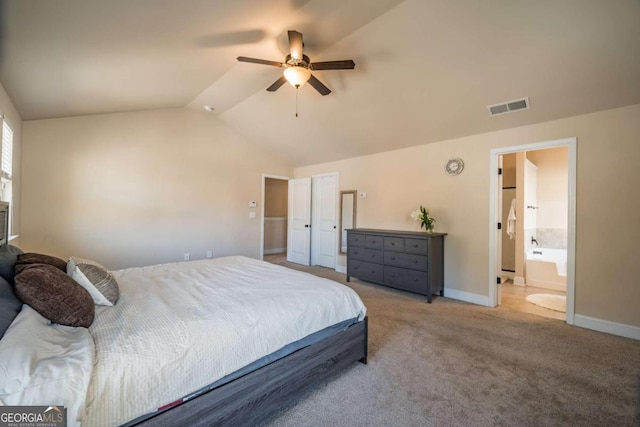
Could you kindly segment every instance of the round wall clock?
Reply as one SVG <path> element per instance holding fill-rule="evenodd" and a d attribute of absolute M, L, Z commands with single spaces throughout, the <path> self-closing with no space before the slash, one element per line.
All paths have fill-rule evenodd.
<path fill-rule="evenodd" d="M 464 163 L 462 159 L 458 158 L 451 158 L 446 164 L 445 171 L 446 169 L 447 174 L 452 175 L 457 175 L 461 173 L 463 171 L 464 167 Z"/>

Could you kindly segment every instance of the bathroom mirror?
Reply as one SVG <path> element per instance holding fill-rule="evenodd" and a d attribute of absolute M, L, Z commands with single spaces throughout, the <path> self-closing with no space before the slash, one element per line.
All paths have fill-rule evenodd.
<path fill-rule="evenodd" d="M 356 198 L 357 190 L 351 190 L 347 191 L 341 191 L 340 196 L 340 254 L 346 254 L 347 248 L 347 236 L 346 229 L 351 229 L 356 227 Z"/>

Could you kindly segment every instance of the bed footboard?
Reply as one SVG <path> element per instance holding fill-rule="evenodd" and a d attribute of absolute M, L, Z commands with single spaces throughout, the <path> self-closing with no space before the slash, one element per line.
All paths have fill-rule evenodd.
<path fill-rule="evenodd" d="M 366 318 L 339 333 L 324 339 L 252 372 L 159 414 L 138 424 L 142 426 L 194 426 L 253 425 L 289 404 L 303 392 L 322 380 L 345 368 L 356 361 L 367 363 L 368 319 Z"/>

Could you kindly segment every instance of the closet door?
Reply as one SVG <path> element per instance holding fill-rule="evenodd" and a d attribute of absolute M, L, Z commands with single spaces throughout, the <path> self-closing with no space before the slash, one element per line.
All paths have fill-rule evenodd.
<path fill-rule="evenodd" d="M 311 261 L 312 265 L 318 265 L 334 269 L 336 264 L 338 195 L 338 175 L 334 173 L 330 174 L 312 176 L 312 210 Z"/>
<path fill-rule="evenodd" d="M 310 265 L 311 219 L 311 178 L 303 178 L 299 179 L 293 179 L 288 181 L 288 207 L 287 260 L 296 263 L 304 265 Z"/>

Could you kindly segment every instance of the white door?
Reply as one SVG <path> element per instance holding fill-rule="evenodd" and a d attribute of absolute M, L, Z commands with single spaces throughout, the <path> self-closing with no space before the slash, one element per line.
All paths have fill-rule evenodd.
<path fill-rule="evenodd" d="M 337 224 L 337 199 L 338 179 L 337 174 L 331 174 L 312 177 L 313 217 L 313 224 L 311 232 L 311 242 L 312 246 L 311 253 L 311 257 L 312 265 L 318 265 L 334 269 L 335 267 Z"/>
<path fill-rule="evenodd" d="M 289 180 L 288 191 L 288 222 L 287 245 L 287 260 L 296 263 L 304 265 L 310 265 L 310 238 L 311 216 L 311 178 L 302 178 Z"/>
<path fill-rule="evenodd" d="M 538 207 L 537 202 L 537 166 L 527 159 L 525 159 L 525 166 L 524 170 L 525 174 L 524 185 L 524 200 L 525 204 L 524 215 L 524 237 L 525 259 L 526 261 L 526 253 L 531 246 L 533 245 L 532 238 L 537 238 L 537 211 Z"/>

